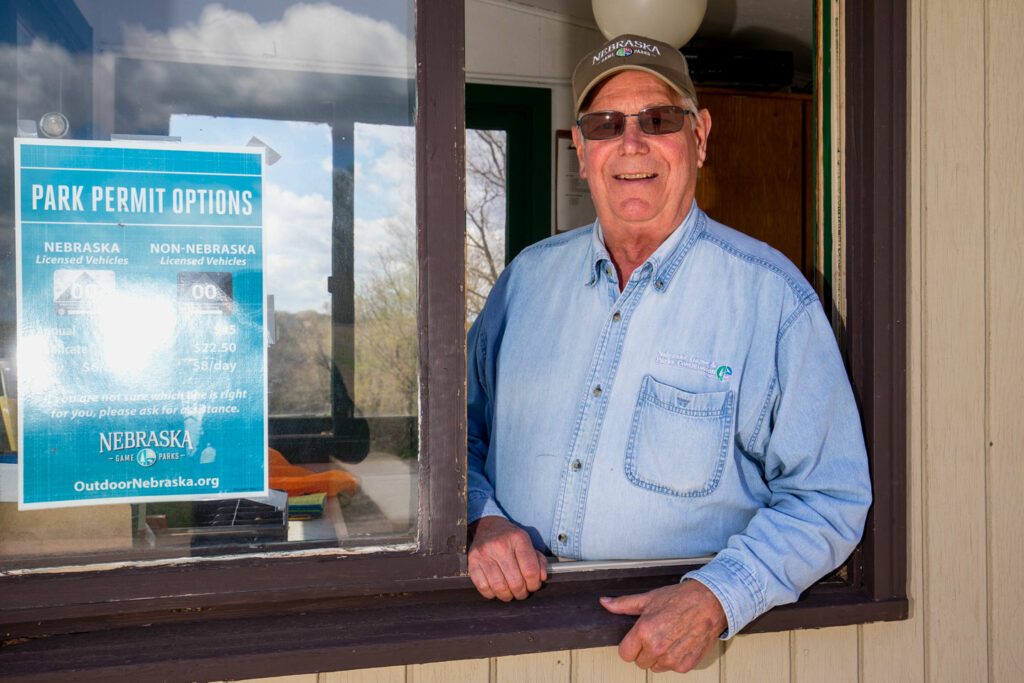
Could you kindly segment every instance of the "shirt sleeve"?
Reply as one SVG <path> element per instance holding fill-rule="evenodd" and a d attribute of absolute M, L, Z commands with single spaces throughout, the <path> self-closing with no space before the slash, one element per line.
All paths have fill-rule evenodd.
<path fill-rule="evenodd" d="M 745 529 L 729 539 L 725 548 L 707 565 L 683 577 L 702 582 L 719 598 L 728 620 L 728 628 L 721 638 L 729 638 L 770 607 L 795 601 L 803 590 L 843 562 L 860 538 L 872 496 L 861 423 L 844 366 L 829 325 L 816 299 L 812 301 L 780 332 L 776 355 L 777 382 L 766 398 L 772 406 L 770 432 L 757 453 L 748 454 L 761 460 L 771 496 L 767 506 L 757 511 Z"/>
<path fill-rule="evenodd" d="M 487 472 L 487 457 L 489 450 L 493 404 L 494 358 L 496 351 L 489 343 L 491 336 L 487 332 L 486 320 L 488 312 L 486 304 L 468 333 L 467 346 L 467 524 L 472 523 L 484 516 L 496 516 L 507 517 L 496 502 L 494 488 Z M 504 279 L 500 279 L 494 290 L 500 287 Z"/>

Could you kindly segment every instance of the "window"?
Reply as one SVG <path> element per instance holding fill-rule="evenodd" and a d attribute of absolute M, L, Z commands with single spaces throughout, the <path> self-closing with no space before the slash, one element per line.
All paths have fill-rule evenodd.
<path fill-rule="evenodd" d="M 112 149 L 202 151 L 221 147 L 263 150 L 264 225 L 269 249 L 266 266 L 270 341 L 269 441 L 302 476 L 347 473 L 359 484 L 355 491 L 328 491 L 322 518 L 295 519 L 310 508 L 288 510 L 247 497 L 225 501 L 230 508 L 209 510 L 206 502 L 187 498 L 26 512 L 5 501 L 0 532 L 0 562 L 5 572 L 5 622 L 18 621 L 45 604 L 66 615 L 76 614 L 95 592 L 119 584 L 112 614 L 137 598 L 151 610 L 160 594 L 196 595 L 219 570 L 269 578 L 271 584 L 297 597 L 322 579 L 347 585 L 390 575 L 406 578 L 458 574 L 458 544 L 449 541 L 459 503 L 455 462 L 439 464 L 420 476 L 418 467 L 446 445 L 419 425 L 453 423 L 440 399 L 430 411 L 425 398 L 437 392 L 454 395 L 458 374 L 432 381 L 458 347 L 431 341 L 462 337 L 461 314 L 444 317 L 456 287 L 433 284 L 452 269 L 441 259 L 417 258 L 451 243 L 440 228 L 421 238 L 415 221 L 448 224 L 432 216 L 444 202 L 417 203 L 415 189 L 428 177 L 459 177 L 449 164 L 425 162 L 417 173 L 413 150 L 446 138 L 421 132 L 438 121 L 459 120 L 460 110 L 432 113 L 428 102 L 416 110 L 416 55 L 442 52 L 437 36 L 418 45 L 414 16 L 425 22 L 433 15 L 406 2 L 266 3 L 255 10 L 246 3 L 172 3 L 155 7 L 90 1 L 4 2 L 2 67 L 11 92 L 7 137 L 31 142 L 40 140 L 40 118 L 55 111 L 71 123 L 65 137 L 76 141 L 113 140 Z M 15 356 L 14 231 L 9 227 L 2 235 L 4 289 L 2 331 L 8 371 Z M 119 562 L 187 577 L 182 566 L 201 564 L 201 573 L 173 589 L 164 581 L 128 588 L 110 567 Z M 387 374 L 397 363 L 365 343 L 368 328 L 398 325 L 404 375 Z M 385 303 L 394 309 L 374 319 L 368 300 L 384 286 L 373 279 L 383 271 L 401 279 L 405 288 Z M 2 171 L 9 184 L 0 204 L 14 226 L 13 157 L 5 152 Z M 5 498 L 18 489 L 7 485 L 24 462 L 10 447 L 2 462 Z M 198 360 L 212 366 L 235 351 L 226 337 Z M 436 309 L 430 330 L 416 324 L 418 312 Z M 461 214 L 462 199 L 449 191 L 439 195 Z M 228 532 L 216 526 L 225 518 L 237 523 Z M 13 381 L 5 381 L 5 396 L 15 397 Z M 332 40 L 307 40 L 325 30 Z M 324 557 L 346 566 L 323 565 Z M 389 248 L 403 249 L 403 262 Z"/>
<path fill-rule="evenodd" d="M 99 159 L 91 176 L 129 187 L 151 180 L 158 202 L 139 202 L 139 214 L 160 212 L 164 190 L 170 206 L 176 180 L 215 183 L 229 175 L 188 176 L 190 158 L 227 147 L 265 150 L 255 197 L 264 238 L 245 245 L 244 259 L 215 256 L 238 245 L 228 229 L 213 234 L 214 211 L 185 211 L 197 226 L 166 227 L 144 216 L 120 217 L 119 229 L 106 228 L 86 213 L 59 224 L 24 220 L 21 269 L 24 283 L 19 396 L 27 449 L 7 470 L 24 472 L 24 502 L 43 508 L 32 516 L 6 507 L 0 563 L 9 568 L 368 545 L 409 546 L 415 535 L 418 461 L 418 378 L 416 328 L 415 166 L 409 18 L 412 6 L 401 0 L 368 8 L 354 3 L 316 4 L 277 2 L 252 13 L 244 4 L 176 4 L 162 11 L 80 0 L 16 6 L 19 141 L 27 170 L 34 150 L 143 155 L 144 160 L 115 174 Z M 113 317 L 77 304 L 35 316 L 31 278 L 52 269 L 54 295 L 82 287 L 75 278 L 96 279 L 122 320 L 112 335 Z M 247 383 L 246 356 L 258 361 L 263 339 L 259 314 L 267 321 L 269 460 L 265 462 L 257 431 L 247 437 L 220 414 L 258 412 L 259 380 Z M 100 450 L 111 455 L 95 459 L 81 443 L 93 431 L 142 429 L 175 436 L 144 460 L 130 440 Z M 79 257 L 33 256 L 35 232 L 45 234 L 43 248 L 97 244 L 125 255 L 109 269 L 86 268 Z M 228 303 L 191 319 L 173 301 L 174 277 L 195 289 L 222 290 Z M 112 141 L 107 147 L 45 147 L 47 131 L 35 122 L 49 113 L 71 122 L 70 139 Z M 37 328 L 44 343 L 61 347 L 39 359 L 68 380 L 38 389 L 30 356 Z M 266 305 L 256 291 L 250 319 L 244 284 L 262 270 Z M 75 178 L 57 165 L 34 172 L 41 193 L 51 178 Z M 217 483 L 183 494 L 174 489 L 179 475 Z M 147 414 L 159 405 L 159 416 L 133 422 L 104 419 L 104 412 Z M 331 45 L 307 44 L 322 26 L 347 39 Z M 155 157 L 177 158 L 173 172 L 157 175 Z M 135 357 L 148 363 L 146 373 L 125 378 Z M 148 295 L 131 300 L 121 292 L 145 282 Z M 154 356 L 173 358 L 166 378 Z M 262 471 L 278 494 L 259 491 Z M 79 435 L 46 457 L 66 432 Z M 229 486 L 244 471 L 253 483 Z M 70 522 L 65 506 L 79 506 Z"/>
<path fill-rule="evenodd" d="M 0 576 L 0 618 L 8 645 L 0 651 L 0 664 L 7 675 L 60 678 L 72 667 L 107 677 L 244 678 L 609 644 L 621 637 L 631 622 L 602 611 L 594 597 L 606 591 L 638 591 L 666 584 L 685 570 L 678 566 L 643 566 L 557 574 L 534 599 L 513 605 L 490 604 L 477 598 L 464 572 L 464 355 L 460 343 L 465 327 L 464 293 L 459 289 L 464 231 L 462 52 L 450 48 L 463 42 L 463 2 L 437 1 L 416 7 L 416 193 L 418 282 L 419 464 L 414 542 L 350 552 L 311 547 L 297 553 L 251 552 L 236 557 L 180 558 L 79 570 L 66 566 L 39 573 L 13 567 Z M 861 0 L 847 3 L 847 126 L 849 145 L 846 172 L 848 225 L 848 338 L 851 375 L 865 422 L 876 496 L 860 558 L 845 577 L 811 589 L 799 603 L 764 614 L 749 630 L 771 630 L 899 618 L 906 615 L 903 488 L 904 447 L 903 249 L 905 3 Z M 4 44 L 0 64 L 8 84 L 18 81 L 21 37 L 42 31 L 39 17 L 66 27 L 79 2 L 8 2 L 0 4 Z M 72 82 L 64 111 L 87 112 L 71 121 L 88 121 L 100 104 L 75 100 L 72 96 L 111 97 L 117 90 Z M 62 31 L 74 54 L 89 53 L 93 78 L 110 66 L 108 54 L 95 54 L 80 24 Z M 334 119 L 274 113 L 267 107 L 243 112 L 224 110 L 216 115 L 264 120 L 322 122 Z M 37 119 L 50 108 L 28 113 L 29 89 L 8 105 L 6 134 L 13 138 L 12 121 Z M 54 70 L 38 63 L 38 73 L 22 75 L 23 86 L 53 82 Z M 313 441 L 324 429 L 294 427 L 278 434 Z M 0 145 L 0 167 L 8 179 L 14 167 L 9 146 Z M 11 278 L 10 231 L 2 233 L 5 277 Z M 86 140 L 98 136 L 89 126 L 72 124 L 72 135 Z M 5 300 L 4 341 L 11 339 L 13 312 Z M 205 73 L 194 69 L 181 83 L 204 83 Z M 386 93 L 375 93 L 360 104 L 375 107 Z M 260 83 L 290 84 L 280 73 Z M 12 206 L 9 179 L 2 210 Z M 222 102 L 215 87 L 205 101 Z M 207 111 L 174 111 L 183 115 L 212 115 Z M 315 99 L 326 112 L 335 104 Z M 312 89 L 330 90 L 323 80 Z"/>

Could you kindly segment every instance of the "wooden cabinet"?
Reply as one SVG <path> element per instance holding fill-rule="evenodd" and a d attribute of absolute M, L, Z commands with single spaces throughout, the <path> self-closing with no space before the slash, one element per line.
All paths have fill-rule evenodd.
<path fill-rule="evenodd" d="M 770 244 L 785 254 L 813 281 L 814 265 L 814 195 L 812 153 L 813 109 L 811 95 L 765 93 L 709 89 L 698 89 L 700 107 L 710 110 L 712 125 L 705 164 L 699 172 L 696 193 L 698 203 L 712 218 Z"/>

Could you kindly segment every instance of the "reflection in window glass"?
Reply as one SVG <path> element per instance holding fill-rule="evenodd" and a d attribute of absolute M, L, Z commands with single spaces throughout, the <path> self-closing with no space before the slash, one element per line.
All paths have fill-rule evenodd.
<path fill-rule="evenodd" d="M 184 141 L 212 145 L 256 146 L 266 148 L 267 165 L 264 171 L 264 229 L 266 249 L 264 272 L 267 296 L 272 298 L 274 320 L 270 336 L 269 364 L 269 411 L 271 416 L 329 416 L 331 412 L 330 387 L 331 339 L 329 279 L 331 275 L 332 176 L 333 168 L 331 130 L 327 123 L 187 115 L 171 115 L 169 134 Z"/>
<path fill-rule="evenodd" d="M 415 197 L 393 189 L 413 186 L 415 175 L 414 128 L 357 123 L 355 130 L 355 271 L 356 275 L 355 314 L 357 325 L 355 345 L 357 371 L 355 384 L 359 408 L 366 412 L 382 416 L 415 416 L 418 390 L 416 316 L 417 256 L 416 249 Z"/>
<path fill-rule="evenodd" d="M 415 536 L 418 440 L 414 135 L 414 43 L 411 2 L 400 0 L 287 1 L 252 3 L 240 0 L 139 3 L 132 0 L 36 0 L 14 3 L 16 43 L 0 43 L 0 80 L 17 98 L 0 122 L 0 187 L 13 187 L 12 139 L 39 137 L 43 114 L 58 112 L 68 120 L 67 138 L 82 140 L 140 140 L 266 149 L 263 195 L 265 292 L 273 299 L 273 317 L 267 316 L 270 496 L 209 501 L 196 499 L 17 511 L 19 460 L 13 417 L 17 402 L 14 230 L 0 228 L 0 407 L 5 415 L 0 464 L 0 569 L 102 561 L 409 542 Z M 13 226 L 14 197 L 9 189 L 0 195 L 3 225 Z"/>

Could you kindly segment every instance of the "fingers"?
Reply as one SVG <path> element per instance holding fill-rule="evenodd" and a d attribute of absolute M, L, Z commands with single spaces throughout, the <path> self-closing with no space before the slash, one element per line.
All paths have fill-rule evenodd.
<path fill-rule="evenodd" d="M 501 518 L 487 518 L 481 520 L 468 555 L 469 574 L 477 590 L 486 598 L 497 598 L 503 601 L 526 598 L 530 593 L 539 589 L 546 578 L 546 557 L 533 548 L 528 535 L 521 529 Z"/>
<path fill-rule="evenodd" d="M 634 661 L 641 668 L 648 668 L 655 673 L 662 673 L 670 671 L 685 673 L 697 666 L 714 647 L 714 641 L 709 641 L 694 649 L 689 643 L 677 642 L 666 651 L 658 655 L 644 648 Z"/>
<path fill-rule="evenodd" d="M 620 643 L 618 650 L 621 660 L 628 662 L 635 662 L 642 668 L 650 668 L 650 663 L 643 667 L 639 659 L 643 650 L 643 640 L 638 631 L 635 624 Z"/>
<path fill-rule="evenodd" d="M 633 662 L 640 668 L 649 669 L 656 673 L 671 671 L 685 673 L 697 665 L 714 645 L 714 640 L 702 644 L 698 638 L 689 637 L 674 641 L 664 635 L 649 635 L 645 637 L 634 627 L 620 643 L 619 654 L 624 661 Z"/>
<path fill-rule="evenodd" d="M 600 603 L 607 611 L 617 614 L 634 615 L 638 615 L 642 614 L 649 600 L 648 594 L 635 594 L 617 597 L 604 597 L 600 598 Z"/>
<path fill-rule="evenodd" d="M 499 555 L 497 564 L 509 592 L 497 595 L 501 599 L 507 601 L 514 598 L 521 600 L 526 598 L 531 591 L 536 590 L 540 587 L 540 572 L 532 546 L 527 550 L 522 548 L 518 538 L 511 539 L 512 552 Z"/>
<path fill-rule="evenodd" d="M 654 667 L 656 663 L 660 661 L 659 655 L 646 648 L 642 648 L 634 661 L 637 666 L 642 669 L 650 669 Z"/>
<path fill-rule="evenodd" d="M 538 591 L 546 577 L 546 558 L 533 548 L 528 536 L 523 532 L 521 542 L 515 542 L 515 565 L 510 567 L 510 571 L 517 574 L 523 587 L 522 595 L 516 594 L 517 599 L 523 599 L 531 592 Z"/>
<path fill-rule="evenodd" d="M 496 598 L 506 602 L 518 597 L 525 598 L 527 594 L 525 580 L 518 571 L 513 552 L 497 544 L 474 547 L 470 552 L 468 561 L 470 577 L 478 591 L 487 599 Z"/>
<path fill-rule="evenodd" d="M 469 575 L 474 585 L 480 594 L 487 599 L 494 599 L 498 594 L 492 586 L 492 580 L 484 570 L 482 565 L 469 561 Z M 500 586 L 500 591 L 503 595 L 508 590 L 507 585 L 504 585 L 503 577 L 499 579 L 500 574 L 494 578 L 494 582 Z"/>
<path fill-rule="evenodd" d="M 716 644 L 717 638 L 710 638 L 695 650 L 680 653 L 678 657 L 679 665 L 673 668 L 672 670 L 683 672 L 689 671 L 698 666 L 714 648 Z"/>
<path fill-rule="evenodd" d="M 540 582 L 543 582 L 547 580 L 547 558 L 541 551 L 535 551 L 540 569 Z"/>
<path fill-rule="evenodd" d="M 725 615 L 715 595 L 699 582 L 687 582 L 637 595 L 601 599 L 602 605 L 611 612 L 622 614 L 639 614 L 639 618 L 620 643 L 619 654 L 624 661 L 633 662 L 639 667 L 657 672 L 672 671 L 683 673 L 695 667 L 713 647 L 719 636 L 727 626 Z"/>
<path fill-rule="evenodd" d="M 660 668 L 666 670 L 673 670 L 677 664 L 674 652 L 686 646 L 682 641 L 677 642 L 672 634 L 668 634 L 652 625 L 653 621 L 640 619 L 620 642 L 619 649 L 620 657 L 625 661 L 634 663 L 640 668 L 645 669 Z"/>

